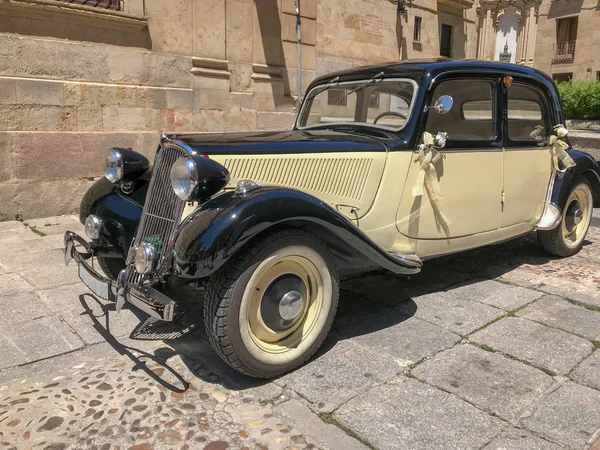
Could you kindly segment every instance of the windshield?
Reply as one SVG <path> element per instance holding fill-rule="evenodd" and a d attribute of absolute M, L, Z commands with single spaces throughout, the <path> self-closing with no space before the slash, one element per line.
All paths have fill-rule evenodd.
<path fill-rule="evenodd" d="M 297 121 L 297 128 L 302 129 L 314 127 L 332 127 L 336 125 L 369 125 L 397 131 L 403 128 L 409 119 L 413 107 L 417 89 L 417 85 L 414 81 L 406 79 L 385 79 L 377 76 L 370 79 L 348 82 L 342 82 L 334 80 L 330 84 L 317 86 L 308 92 Z"/>

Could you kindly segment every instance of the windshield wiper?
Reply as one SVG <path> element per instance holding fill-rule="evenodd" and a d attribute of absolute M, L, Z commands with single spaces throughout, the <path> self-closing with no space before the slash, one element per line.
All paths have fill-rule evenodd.
<path fill-rule="evenodd" d="M 342 81 L 340 77 L 338 76 L 337 76 L 331 80 L 327 85 L 323 86 L 319 89 L 317 89 L 313 90 L 310 94 L 305 100 L 311 99 L 319 94 L 324 91 L 328 89 L 333 85 L 337 85 L 338 84 Z"/>
<path fill-rule="evenodd" d="M 383 71 L 366 81 L 362 84 L 358 86 L 354 89 L 346 93 L 346 97 L 349 95 L 362 89 L 377 81 L 379 79 L 385 76 L 385 74 Z"/>

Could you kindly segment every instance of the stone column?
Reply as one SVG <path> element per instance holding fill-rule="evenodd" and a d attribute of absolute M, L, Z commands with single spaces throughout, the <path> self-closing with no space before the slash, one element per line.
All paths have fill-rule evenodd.
<path fill-rule="evenodd" d="M 537 30 L 537 21 L 539 6 L 532 6 L 529 11 L 528 18 L 528 31 L 526 44 L 525 59 L 524 63 L 533 66 L 534 62 L 534 58 L 536 42 Z"/>
<path fill-rule="evenodd" d="M 492 18 L 490 9 L 485 9 L 485 15 L 483 20 L 482 33 L 482 42 L 480 56 L 481 59 L 493 59 L 489 56 L 495 49 L 490 50 L 490 47 L 496 47 L 491 45 L 491 40 L 493 36 L 493 29 Z"/>
<path fill-rule="evenodd" d="M 523 59 L 524 56 L 523 43 L 525 39 L 524 34 L 524 28 L 525 30 L 524 21 L 524 17 L 521 11 L 519 11 L 518 29 L 517 42 L 517 51 L 515 57 L 515 62 L 520 63 Z"/>

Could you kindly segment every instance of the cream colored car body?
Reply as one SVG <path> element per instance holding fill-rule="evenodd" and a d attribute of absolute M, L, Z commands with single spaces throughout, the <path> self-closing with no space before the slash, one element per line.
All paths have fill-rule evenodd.
<path fill-rule="evenodd" d="M 414 158 L 416 151 L 267 155 L 215 155 L 211 157 L 228 169 L 231 176 L 230 187 L 234 187 L 239 180 L 251 180 L 263 186 L 276 185 L 303 191 L 317 198 L 344 215 L 380 247 L 389 252 L 427 258 L 472 248 L 512 238 L 533 230 L 544 211 L 551 173 L 551 167 L 548 148 L 540 146 L 536 149 L 476 149 L 447 151 L 438 169 L 444 212 L 451 224 L 446 230 L 437 220 L 428 196 L 413 197 L 412 190 L 421 166 Z"/>

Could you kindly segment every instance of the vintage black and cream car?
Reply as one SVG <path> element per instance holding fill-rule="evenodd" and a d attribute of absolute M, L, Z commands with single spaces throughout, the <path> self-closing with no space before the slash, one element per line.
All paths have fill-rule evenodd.
<path fill-rule="evenodd" d="M 307 90 L 293 130 L 277 132 L 172 135 L 162 136 L 153 164 L 133 150 L 114 148 L 109 150 L 104 177 L 91 188 L 82 201 L 80 217 L 90 242 L 70 231 L 65 235 L 65 259 L 78 261 L 80 279 L 100 297 L 115 301 L 119 310 L 126 302 L 157 318 L 170 322 L 182 302 L 191 300 L 170 295 L 169 285 L 194 282 L 205 286 L 203 304 L 206 331 L 217 353 L 235 369 L 255 377 L 275 377 L 304 363 L 318 349 L 329 330 L 337 308 L 340 279 L 347 274 L 381 268 L 404 275 L 418 274 L 425 259 L 511 239 L 537 230 L 540 245 L 551 254 L 565 257 L 576 253 L 584 242 L 594 206 L 600 206 L 600 167 L 589 155 L 570 149 L 556 86 L 546 75 L 529 67 L 480 61 L 431 60 L 396 63 L 352 69 L 317 78 Z M 105 275 L 95 272 L 89 259 L 96 258 Z"/>

